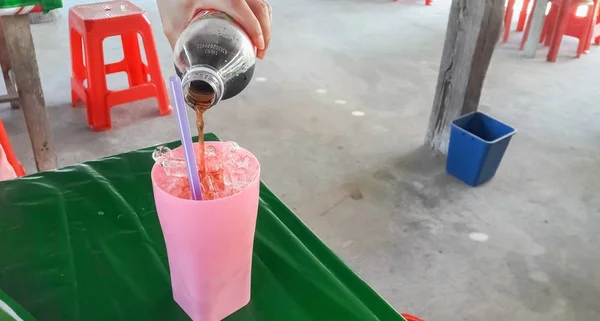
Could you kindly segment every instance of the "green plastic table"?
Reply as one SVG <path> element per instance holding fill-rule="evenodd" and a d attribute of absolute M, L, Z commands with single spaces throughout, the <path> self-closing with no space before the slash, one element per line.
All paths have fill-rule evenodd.
<path fill-rule="evenodd" d="M 0 183 L 0 289 L 13 300 L 3 300 L 17 311 L 27 310 L 33 318 L 22 317 L 23 320 L 130 320 L 190 320 L 172 299 L 165 245 L 154 205 L 150 176 L 152 164 L 152 147 Z M 351 321 L 400 321 L 404 319 L 348 267 L 302 223 L 300 219 L 265 186 L 261 184 L 260 200 L 253 258 L 251 303 L 225 320 L 288 321 L 320 320 Z M 208 134 L 205 140 L 218 140 L 214 134 Z M 173 148 L 180 143 L 164 144 Z"/>
<path fill-rule="evenodd" d="M 5 15 L 16 15 L 32 13 L 44 11 L 45 12 L 62 7 L 62 0 L 2 0 L 0 3 L 0 16 Z"/>

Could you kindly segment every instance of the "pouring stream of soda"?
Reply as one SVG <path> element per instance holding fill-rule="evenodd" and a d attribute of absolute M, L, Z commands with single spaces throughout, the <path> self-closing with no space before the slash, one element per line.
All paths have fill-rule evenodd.
<path fill-rule="evenodd" d="M 204 177 L 206 173 L 204 138 L 204 112 L 212 106 L 215 98 L 215 94 L 211 87 L 207 84 L 202 82 L 196 83 L 192 82 L 190 90 L 186 93 L 186 103 L 194 109 L 196 113 L 196 124 L 198 132 L 198 142 L 199 146 L 198 151 L 198 157 L 199 167 L 198 171 L 200 177 Z"/>

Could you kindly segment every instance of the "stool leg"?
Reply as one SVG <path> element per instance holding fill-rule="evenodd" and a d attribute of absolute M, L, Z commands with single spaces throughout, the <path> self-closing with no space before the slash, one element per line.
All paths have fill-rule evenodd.
<path fill-rule="evenodd" d="M 26 175 L 25 171 L 22 165 L 18 160 L 15 155 L 11 145 L 9 139 L 2 122 L 0 120 L 0 144 L 5 152 L 8 163 L 12 166 L 16 173 L 18 177 Z"/>
<path fill-rule="evenodd" d="M 542 34 L 543 39 L 542 40 L 545 46 L 550 46 L 556 30 L 558 23 L 558 14 L 562 8 L 558 5 L 552 4 L 550 11 L 547 16 Z"/>
<path fill-rule="evenodd" d="M 522 4 L 522 7 L 520 13 L 517 26 L 517 31 L 523 31 L 524 29 L 527 18 L 528 9 L 529 9 L 530 0 L 524 0 Z"/>
<path fill-rule="evenodd" d="M 587 27 L 581 29 L 579 37 L 578 36 L 579 41 L 576 56 L 578 59 L 583 53 L 587 53 L 588 48 L 591 41 L 591 37 L 590 32 L 592 32 L 591 26 L 595 21 L 593 11 L 596 10 L 592 7 L 588 7 L 588 14 L 585 19 L 586 19 Z"/>
<path fill-rule="evenodd" d="M 70 42 L 71 52 L 72 82 L 83 83 L 85 76 L 85 68 L 83 58 L 83 51 L 82 38 L 80 34 L 74 29 L 70 27 Z M 83 100 L 77 94 L 73 88 L 71 88 L 71 102 L 72 106 L 76 106 L 77 102 Z"/>
<path fill-rule="evenodd" d="M 554 8 L 552 7 L 550 11 L 546 17 L 543 25 L 542 30 L 540 37 L 539 42 L 544 44 L 545 46 L 549 46 L 549 42 L 551 38 L 552 27 L 555 26 L 554 15 Z"/>
<path fill-rule="evenodd" d="M 102 39 L 93 39 L 86 42 L 86 55 L 88 82 L 87 92 L 89 93 L 89 98 L 87 104 L 88 123 L 91 128 L 96 131 L 106 130 L 111 128 L 110 111 L 110 106 L 107 106 L 107 99 L 106 101 L 107 89 Z"/>
<path fill-rule="evenodd" d="M 580 38 L 578 42 L 578 45 L 576 53 L 576 58 L 580 58 L 582 53 L 585 51 L 585 38 Z"/>
<path fill-rule="evenodd" d="M 600 1 L 596 1 L 593 6 L 592 12 L 587 33 L 586 46 L 584 50 L 585 53 L 589 53 L 591 45 L 594 35 L 595 27 L 597 23 L 598 19 L 598 13 L 600 6 Z"/>
<path fill-rule="evenodd" d="M 505 14 L 504 21 L 504 25 L 503 42 L 505 43 L 509 40 L 510 30 L 512 22 L 512 16 L 513 16 L 515 0 L 508 0 L 508 2 Z"/>
<path fill-rule="evenodd" d="M 148 83 L 147 76 L 144 72 L 143 63 L 142 58 L 140 52 L 140 48 L 138 38 L 138 34 L 135 32 L 122 35 L 122 42 L 124 53 L 124 59 L 126 63 L 128 72 L 127 71 L 130 88 L 131 87 Z"/>
<path fill-rule="evenodd" d="M 550 49 L 547 58 L 547 62 L 554 62 L 557 60 L 558 52 L 560 48 L 561 42 L 569 22 L 571 6 L 572 0 L 565 0 L 561 6 L 557 15 L 556 26 L 552 36 Z"/>
<path fill-rule="evenodd" d="M 148 62 L 148 66 L 151 82 L 155 85 L 156 91 L 156 95 L 159 107 L 159 111 L 161 115 L 169 115 L 172 111 L 168 97 L 164 80 L 160 68 L 160 64 L 156 50 L 156 46 L 150 25 L 148 24 L 141 33 Z"/>
<path fill-rule="evenodd" d="M 522 39 L 520 45 L 520 50 L 523 50 L 526 42 L 528 38 L 531 25 L 533 19 L 531 18 L 529 19 L 527 19 L 526 25 Z M 535 10 L 537 2 L 537 0 L 534 0 L 532 11 L 530 14 L 531 17 L 533 17 Z"/>

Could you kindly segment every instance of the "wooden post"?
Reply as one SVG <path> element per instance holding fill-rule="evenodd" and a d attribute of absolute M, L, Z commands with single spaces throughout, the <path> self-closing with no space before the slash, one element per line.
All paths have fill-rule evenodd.
<path fill-rule="evenodd" d="M 12 66 L 8 50 L 6 46 L 6 42 L 2 25 L 2 23 L 0 20 L 0 65 L 5 85 L 7 91 L 7 95 L 0 96 L 0 103 L 10 102 L 12 109 L 19 109 L 19 100 L 16 88 L 13 82 L 14 76 L 12 72 Z"/>
<path fill-rule="evenodd" d="M 453 0 L 451 7 L 433 107 L 430 117 L 428 131 L 426 137 L 426 143 L 435 150 L 444 154 L 447 150 L 451 122 L 460 115 L 477 110 L 484 81 L 494 49 L 499 39 L 503 23 L 504 0 Z"/>
<path fill-rule="evenodd" d="M 57 168 L 57 163 L 51 131 L 40 81 L 37 61 L 28 16 L 23 14 L 14 16 L 3 16 L 2 20 L 8 51 L 10 55 L 16 85 L 25 119 L 32 144 L 36 166 L 39 171 L 51 170 Z"/>

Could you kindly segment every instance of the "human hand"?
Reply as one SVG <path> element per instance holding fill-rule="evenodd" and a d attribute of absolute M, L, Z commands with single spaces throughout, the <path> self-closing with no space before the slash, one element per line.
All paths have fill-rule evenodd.
<path fill-rule="evenodd" d="M 264 0 L 156 0 L 160 14 L 164 32 L 172 48 L 173 48 L 179 36 L 199 11 L 205 9 L 212 9 L 226 13 L 232 17 L 246 32 L 257 49 L 257 58 L 262 59 L 269 45 L 271 37 L 271 6 Z"/>

